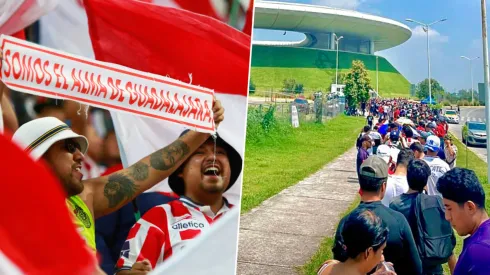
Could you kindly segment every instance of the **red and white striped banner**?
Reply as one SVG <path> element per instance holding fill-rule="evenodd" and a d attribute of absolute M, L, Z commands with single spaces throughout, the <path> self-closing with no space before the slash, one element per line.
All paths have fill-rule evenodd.
<path fill-rule="evenodd" d="M 197 131 L 209 133 L 215 132 L 212 108 L 214 92 L 209 89 L 191 85 L 169 78 L 132 69 L 119 65 L 79 57 L 44 47 L 8 36 L 2 35 L 0 39 L 0 43 L 4 56 L 1 74 L 3 82 L 11 89 L 40 96 L 63 99 L 67 99 L 114 111 L 120 111 L 175 123 L 193 128 Z"/>

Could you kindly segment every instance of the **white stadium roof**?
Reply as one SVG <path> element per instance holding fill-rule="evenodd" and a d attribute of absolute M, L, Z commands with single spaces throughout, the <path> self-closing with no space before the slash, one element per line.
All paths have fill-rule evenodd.
<path fill-rule="evenodd" d="M 370 44 L 370 53 L 394 47 L 403 43 L 411 37 L 412 33 L 410 29 L 405 25 L 399 22 L 383 17 L 362 13 L 355 11 L 334 8 L 293 3 L 261 1 L 255 3 L 254 28 L 300 32 L 306 34 L 306 39 L 300 42 L 296 42 L 296 46 L 303 46 L 317 48 L 332 48 L 331 34 L 334 33 L 338 36 L 344 36 L 344 42 L 350 40 L 357 40 L 357 43 Z M 291 43 L 283 42 L 259 42 L 259 44 L 267 44 L 279 46 L 290 46 Z"/>

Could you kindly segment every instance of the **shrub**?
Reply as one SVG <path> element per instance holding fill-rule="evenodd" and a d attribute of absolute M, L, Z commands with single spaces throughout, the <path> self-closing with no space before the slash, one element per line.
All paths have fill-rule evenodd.
<path fill-rule="evenodd" d="M 276 107 L 274 106 L 264 107 L 261 105 L 257 106 L 249 106 L 248 110 L 247 121 L 247 132 L 246 137 L 247 143 L 256 143 L 265 140 L 275 140 L 283 137 L 289 134 L 293 128 L 291 126 L 289 119 L 285 119 L 276 117 Z"/>
<path fill-rule="evenodd" d="M 441 102 L 443 106 L 450 106 L 451 104 L 452 103 L 448 100 L 445 100 Z"/>
<path fill-rule="evenodd" d="M 250 79 L 249 86 L 249 94 L 254 94 L 256 89 L 256 85 L 253 83 L 252 79 Z"/>
<path fill-rule="evenodd" d="M 293 93 L 295 89 L 296 85 L 296 81 L 293 79 L 284 79 L 283 83 L 283 87 L 282 91 L 286 93 Z"/>
<path fill-rule="evenodd" d="M 303 84 L 299 83 L 298 83 L 296 84 L 295 84 L 294 88 L 294 92 L 295 94 L 299 94 L 303 93 Z"/>

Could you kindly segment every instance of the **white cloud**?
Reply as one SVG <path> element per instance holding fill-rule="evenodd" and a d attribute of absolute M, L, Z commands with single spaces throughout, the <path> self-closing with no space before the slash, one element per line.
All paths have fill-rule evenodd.
<path fill-rule="evenodd" d="M 357 9 L 360 5 L 366 2 L 366 0 L 313 0 L 311 4 L 338 8 L 349 9 L 353 10 Z"/>
<path fill-rule="evenodd" d="M 433 29 L 429 29 L 429 37 L 431 42 L 438 42 L 445 43 L 449 41 L 449 37 L 447 36 L 441 35 L 440 33 Z M 412 33 L 414 38 L 418 38 L 421 37 L 425 38 L 427 34 L 424 30 L 422 26 L 419 25 L 412 29 Z"/>

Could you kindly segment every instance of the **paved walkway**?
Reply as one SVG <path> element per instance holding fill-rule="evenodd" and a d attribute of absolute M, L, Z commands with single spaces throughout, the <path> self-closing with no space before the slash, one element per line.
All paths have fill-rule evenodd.
<path fill-rule="evenodd" d="M 284 190 L 275 196 L 263 202 L 260 206 L 241 216 L 239 242 L 238 265 L 237 274 L 242 275 L 262 274 L 267 275 L 281 275 L 298 274 L 296 267 L 305 264 L 318 249 L 321 242 L 326 236 L 333 236 L 341 214 L 346 210 L 358 194 L 358 182 L 355 167 L 357 149 L 353 148 L 328 164 L 314 174 L 295 185 Z"/>

